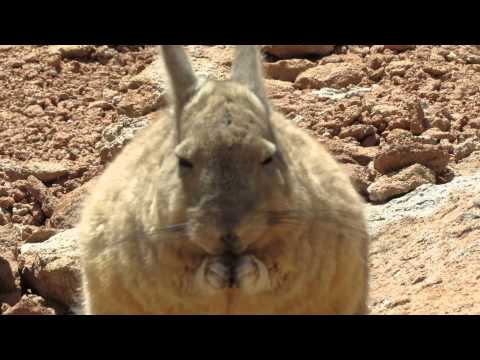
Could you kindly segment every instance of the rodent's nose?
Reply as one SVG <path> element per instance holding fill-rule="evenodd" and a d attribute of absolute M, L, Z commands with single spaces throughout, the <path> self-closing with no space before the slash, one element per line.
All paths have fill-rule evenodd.
<path fill-rule="evenodd" d="M 237 235 L 234 233 L 226 233 L 228 234 L 224 234 L 221 238 L 222 242 L 229 248 L 236 248 L 237 244 L 238 246 L 239 239 L 238 235 Z"/>

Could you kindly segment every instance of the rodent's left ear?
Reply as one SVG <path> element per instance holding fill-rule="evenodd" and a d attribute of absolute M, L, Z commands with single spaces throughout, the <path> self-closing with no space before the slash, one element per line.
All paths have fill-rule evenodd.
<path fill-rule="evenodd" d="M 261 101 L 270 114 L 270 106 L 264 87 L 262 65 L 261 56 L 259 51 L 257 45 L 236 45 L 232 74 L 232 80 L 239 82 L 247 86 Z"/>
<path fill-rule="evenodd" d="M 264 159 L 265 158 L 271 157 L 275 155 L 277 151 L 277 146 L 273 143 L 267 140 L 263 139 L 261 139 L 261 145 Z"/>
<path fill-rule="evenodd" d="M 198 85 L 198 79 L 194 72 L 188 57 L 184 49 L 181 45 L 162 45 L 163 58 L 170 80 L 171 91 L 172 91 L 174 97 L 177 113 L 188 102 L 194 93 Z"/>

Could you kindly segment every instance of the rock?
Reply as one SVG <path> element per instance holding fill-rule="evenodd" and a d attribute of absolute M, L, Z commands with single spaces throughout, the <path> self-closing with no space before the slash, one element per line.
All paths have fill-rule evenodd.
<path fill-rule="evenodd" d="M 151 86 L 135 90 L 130 90 L 123 96 L 121 98 L 117 105 L 117 110 L 119 114 L 132 118 L 138 118 L 154 112 L 162 108 L 167 104 L 167 100 L 163 93 L 160 93 Z"/>
<path fill-rule="evenodd" d="M 168 102 L 166 94 L 167 82 L 167 77 L 162 59 L 158 57 L 141 72 L 121 82 L 120 89 L 126 92 L 117 105 L 118 112 L 131 118 L 136 118 L 141 117 L 158 110 L 164 107 Z"/>
<path fill-rule="evenodd" d="M 80 271 L 78 251 L 78 234 L 76 229 L 70 229 L 56 235 L 42 243 L 34 244 L 26 244 L 21 247 L 19 258 L 19 267 L 26 286 L 27 286 L 46 299 L 55 301 L 70 308 L 77 305 L 80 286 Z"/>
<path fill-rule="evenodd" d="M 24 114 L 31 118 L 43 116 L 44 112 L 43 108 L 39 105 L 32 105 L 28 107 L 27 107 Z"/>
<path fill-rule="evenodd" d="M 13 181 L 26 178 L 27 176 L 24 169 L 16 164 L 16 163 L 10 160 L 6 159 L 0 159 L 0 172 L 4 173 L 8 180 Z"/>
<path fill-rule="evenodd" d="M 43 182 L 50 182 L 58 179 L 68 174 L 72 170 L 64 164 L 42 161 L 32 161 L 23 165 L 29 174 L 35 177 Z"/>
<path fill-rule="evenodd" d="M 167 84 L 167 77 L 163 61 L 163 58 L 158 57 L 142 71 L 138 74 L 137 74 L 125 80 L 124 79 L 120 85 L 121 90 L 132 89 L 130 90 L 136 89 L 146 84 L 153 85 L 160 94 L 164 95 Z"/>
<path fill-rule="evenodd" d="M 435 173 L 427 167 L 419 164 L 416 164 L 404 169 L 397 173 L 392 175 L 385 175 L 378 178 L 376 180 L 373 184 L 369 186 L 367 190 L 371 201 L 376 202 L 383 202 L 399 195 L 405 194 L 415 189 L 421 185 L 430 183 L 434 184 L 436 180 Z"/>
<path fill-rule="evenodd" d="M 371 88 L 359 87 L 353 88 L 349 90 L 345 91 L 345 89 L 340 89 L 342 90 L 330 88 L 325 87 L 318 90 L 312 91 L 312 93 L 319 97 L 323 99 L 340 100 L 347 99 L 355 97 L 363 97 L 367 93 L 371 91 Z"/>
<path fill-rule="evenodd" d="M 431 123 L 432 127 L 434 127 L 440 130 L 445 132 L 449 131 L 451 127 L 451 123 L 450 120 L 442 117 L 435 117 L 437 118 L 433 119 Z"/>
<path fill-rule="evenodd" d="M 385 73 L 385 67 L 384 69 L 383 67 L 373 71 L 369 71 L 368 74 L 369 78 L 373 81 L 378 82 L 384 77 Z"/>
<path fill-rule="evenodd" d="M 413 135 L 421 135 L 425 131 L 428 126 L 423 109 L 419 100 L 417 100 L 412 103 L 408 103 L 410 114 L 410 129 Z"/>
<path fill-rule="evenodd" d="M 369 147 L 378 146 L 380 142 L 380 137 L 379 135 L 375 133 L 366 137 L 366 138 L 361 141 L 361 145 L 364 147 Z"/>
<path fill-rule="evenodd" d="M 49 52 L 52 54 L 60 54 L 63 58 L 72 59 L 78 59 L 76 60 L 87 58 L 92 54 L 93 54 L 95 50 L 94 46 L 90 45 L 55 45 L 53 46 L 49 46 Z"/>
<path fill-rule="evenodd" d="M 382 133 L 386 129 L 392 129 L 400 127 L 407 129 L 409 128 L 409 121 L 403 118 L 401 111 L 395 106 L 380 103 L 371 107 L 368 115 L 362 119 L 365 124 L 372 125 L 376 127 L 379 133 Z"/>
<path fill-rule="evenodd" d="M 108 102 L 103 100 L 98 100 L 100 101 L 96 101 L 89 103 L 88 108 L 99 108 L 106 111 L 107 110 L 114 110 L 115 108 L 116 107 L 112 104 Z"/>
<path fill-rule="evenodd" d="M 0 45 L 0 52 L 6 51 L 11 49 L 19 45 Z"/>
<path fill-rule="evenodd" d="M 437 173 L 443 172 L 448 164 L 449 160 L 449 156 L 448 152 L 435 145 L 431 145 L 418 143 L 413 143 L 409 144 L 398 144 L 389 146 L 381 151 L 381 153 L 375 158 L 374 163 L 375 169 L 381 173 L 385 174 L 396 171 L 414 164 L 422 164 Z"/>
<path fill-rule="evenodd" d="M 471 54 L 467 56 L 466 59 L 465 59 L 468 64 L 480 64 L 480 56 L 478 55 Z"/>
<path fill-rule="evenodd" d="M 386 67 L 386 71 L 391 77 L 398 76 L 403 77 L 408 69 L 410 69 L 414 64 L 413 62 L 406 60 L 401 60 L 397 61 L 393 61 Z"/>
<path fill-rule="evenodd" d="M 480 193 L 480 172 L 473 175 L 455 177 L 451 182 L 440 185 L 426 184 L 401 197 L 393 199 L 382 205 L 369 206 L 367 215 L 369 230 L 370 234 L 375 237 L 381 233 L 385 233 L 385 229 L 392 224 L 397 223 L 407 218 L 413 218 L 417 219 L 431 216 L 436 211 L 449 203 L 449 197 L 462 192 L 467 192 L 473 196 Z"/>
<path fill-rule="evenodd" d="M 32 175 L 44 182 L 50 182 L 68 174 L 73 169 L 61 163 L 56 163 L 44 161 L 31 161 L 19 164 L 10 160 L 2 159 L 0 162 L 0 171 L 5 173 L 10 181 L 14 181 L 27 178 L 27 177 Z"/>
<path fill-rule="evenodd" d="M 467 139 L 463 142 L 459 144 L 454 147 L 454 153 L 455 161 L 458 162 L 463 159 L 466 158 L 475 151 L 480 150 L 480 143 L 478 139 L 473 137 Z"/>
<path fill-rule="evenodd" d="M 2 226 L 7 225 L 10 221 L 11 220 L 8 213 L 5 213 L 3 209 L 1 207 L 0 209 L 0 226 Z"/>
<path fill-rule="evenodd" d="M 38 243 L 43 242 L 47 240 L 58 233 L 58 230 L 50 228 L 48 228 L 32 226 L 27 233 L 24 237 L 26 243 Z"/>
<path fill-rule="evenodd" d="M 305 59 L 290 59 L 286 60 L 282 60 L 272 63 L 264 63 L 264 72 L 266 77 L 270 79 L 293 82 L 295 82 L 297 76 L 308 69 L 316 66 L 316 63 Z"/>
<path fill-rule="evenodd" d="M 408 297 L 401 297 L 399 298 L 394 300 L 390 302 L 387 302 L 385 306 L 386 306 L 387 309 L 391 309 L 407 304 L 411 302 L 411 299 Z"/>
<path fill-rule="evenodd" d="M 426 65 L 423 67 L 423 71 L 428 74 L 434 77 L 439 77 L 444 75 L 449 72 L 449 68 L 446 66 L 430 65 Z"/>
<path fill-rule="evenodd" d="M 376 129 L 374 126 L 370 125 L 360 124 L 356 124 L 358 125 L 354 125 L 342 129 L 339 135 L 340 138 L 345 138 L 350 137 L 354 138 L 360 142 L 366 138 L 373 135 L 373 137 L 376 133 Z"/>
<path fill-rule="evenodd" d="M 3 315 L 56 315 L 57 311 L 53 308 L 48 306 L 46 300 L 41 297 L 36 295 L 31 294 L 22 296 L 19 302 L 14 305 L 4 312 Z"/>
<path fill-rule="evenodd" d="M 387 49 L 393 50 L 400 51 L 412 50 L 416 48 L 416 45 L 383 45 L 384 48 Z"/>
<path fill-rule="evenodd" d="M 55 206 L 52 217 L 49 220 L 49 226 L 58 229 L 62 229 L 64 230 L 74 228 L 78 223 L 80 219 L 81 207 L 82 202 L 87 196 L 97 180 L 93 179 L 62 197 Z"/>
<path fill-rule="evenodd" d="M 53 213 L 53 209 L 55 208 L 58 199 L 52 195 L 50 189 L 45 186 L 40 180 L 33 176 L 29 176 L 27 179 L 27 184 L 24 190 L 34 199 L 41 205 L 41 209 L 46 217 L 51 217 Z"/>
<path fill-rule="evenodd" d="M 424 132 L 421 136 L 431 138 L 437 141 L 438 142 L 443 139 L 446 139 L 452 142 L 455 140 L 454 136 L 448 132 L 447 131 L 443 131 L 438 128 L 434 127 L 432 127 Z"/>
<path fill-rule="evenodd" d="M 102 139 L 96 144 L 96 148 L 100 150 L 100 156 L 102 163 L 106 163 L 112 161 L 120 152 L 135 136 L 139 131 L 147 127 L 150 121 L 147 116 L 133 119 L 125 116 L 121 116 L 119 121 L 105 128 L 102 134 Z"/>
<path fill-rule="evenodd" d="M 368 67 L 373 70 L 377 70 L 381 68 L 382 67 L 383 57 L 377 54 L 368 57 L 367 62 Z"/>
<path fill-rule="evenodd" d="M 362 195 L 368 195 L 367 189 L 372 182 L 372 178 L 368 172 L 366 168 L 360 165 L 347 163 L 348 164 L 342 164 L 343 168 L 347 171 L 352 182 L 357 191 Z"/>
<path fill-rule="evenodd" d="M 289 58 L 300 57 L 311 55 L 322 56 L 328 55 L 334 51 L 335 45 L 263 45 L 262 48 L 263 52 L 267 53 L 281 59 Z"/>
<path fill-rule="evenodd" d="M 11 197 L 0 197 L 0 208 L 4 209 L 8 209 L 7 210 L 12 208 L 15 202 L 15 200 Z"/>
<path fill-rule="evenodd" d="M 17 257 L 18 252 L 17 243 L 20 237 L 16 228 L 11 225 L 0 226 L 0 294 L 10 293 L 15 292 L 20 290 L 20 279 L 18 270 Z"/>
<path fill-rule="evenodd" d="M 364 147 L 349 143 L 340 140 L 334 139 L 328 139 L 324 140 L 324 144 L 331 153 L 342 163 L 349 163 L 361 165 L 366 166 L 378 156 L 378 148 L 374 147 Z"/>
<path fill-rule="evenodd" d="M 307 70 L 298 76 L 294 84 L 295 87 L 301 89 L 320 89 L 326 87 L 337 89 L 347 88 L 350 85 L 357 85 L 362 80 L 363 74 L 359 67 L 343 63 L 328 63 L 328 64 L 316 66 Z"/>

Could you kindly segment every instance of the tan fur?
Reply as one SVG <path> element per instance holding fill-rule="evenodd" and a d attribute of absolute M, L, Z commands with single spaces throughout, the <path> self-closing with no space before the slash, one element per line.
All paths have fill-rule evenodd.
<path fill-rule="evenodd" d="M 265 105 L 261 85 L 250 86 L 251 78 L 243 82 L 241 63 L 233 81 L 181 84 L 196 89 L 189 97 L 176 98 L 176 110 L 173 115 L 167 114 L 132 141 L 102 175 L 91 197 L 86 202 L 80 225 L 85 312 L 89 314 L 360 314 L 366 312 L 368 281 L 367 258 L 368 238 L 362 202 L 342 169 L 317 141 Z M 251 52 L 253 47 L 239 47 L 237 63 Z M 180 168 L 178 155 L 194 164 L 192 169 Z M 272 219 L 269 214 L 287 211 L 288 216 Z M 271 164 L 260 164 L 273 153 L 277 149 Z M 173 56 L 183 56 L 180 49 L 172 47 Z M 230 243 L 224 235 L 234 233 L 237 237 Z M 182 79 L 190 79 L 183 68 Z M 179 225 L 179 231 L 172 231 L 172 225 Z M 171 75 L 175 87 L 175 74 Z M 182 93 L 178 86 L 174 92 Z"/>

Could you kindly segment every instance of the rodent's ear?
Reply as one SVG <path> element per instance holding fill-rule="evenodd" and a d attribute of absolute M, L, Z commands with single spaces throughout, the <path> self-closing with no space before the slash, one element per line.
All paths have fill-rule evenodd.
<path fill-rule="evenodd" d="M 232 74 L 232 80 L 239 82 L 245 85 L 259 98 L 266 108 L 267 112 L 270 112 L 270 106 L 264 90 L 262 64 L 259 51 L 258 50 L 257 45 L 236 45 Z"/>
<path fill-rule="evenodd" d="M 182 142 L 178 145 L 176 147 L 174 151 L 175 155 L 180 158 L 189 158 L 191 157 L 192 149 L 193 144 L 192 141 L 187 139 Z"/>
<path fill-rule="evenodd" d="M 161 45 L 165 66 L 170 79 L 170 84 L 175 103 L 175 107 L 177 112 L 182 109 L 184 105 L 188 102 L 193 95 L 197 87 L 198 81 L 184 48 L 180 45 Z"/>
<path fill-rule="evenodd" d="M 273 143 L 265 139 L 262 139 L 261 142 L 263 150 L 263 155 L 265 158 L 273 156 L 277 151 L 277 146 Z"/>

